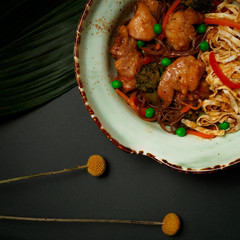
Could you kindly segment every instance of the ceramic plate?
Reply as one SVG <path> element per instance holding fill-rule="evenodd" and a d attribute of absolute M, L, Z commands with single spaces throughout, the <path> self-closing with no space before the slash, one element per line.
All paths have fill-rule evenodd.
<path fill-rule="evenodd" d="M 75 42 L 74 56 L 75 72 L 80 92 L 84 102 L 91 116 L 102 131 L 110 140 L 121 149 L 130 153 L 146 155 L 176 170 L 187 172 L 202 173 L 211 172 L 222 169 L 240 162 L 240 149 L 238 148 L 240 132 L 217 138 L 210 140 L 201 139 L 197 137 L 189 135 L 182 138 L 167 133 L 156 123 L 149 123 L 141 120 L 127 104 L 122 100 L 111 86 L 111 80 L 116 74 L 113 64 L 113 60 L 109 53 L 113 35 L 120 23 L 124 21 L 131 12 L 132 7 L 135 1 L 131 0 L 90 0 L 87 5 L 78 25 Z"/>

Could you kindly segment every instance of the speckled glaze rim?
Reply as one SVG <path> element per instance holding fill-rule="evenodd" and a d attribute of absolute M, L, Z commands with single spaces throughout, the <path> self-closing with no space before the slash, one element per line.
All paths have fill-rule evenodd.
<path fill-rule="evenodd" d="M 79 51 L 79 46 L 81 42 L 81 35 L 83 23 L 87 16 L 90 8 L 93 3 L 94 0 L 89 0 L 85 8 L 81 17 L 80 18 L 77 28 L 75 37 L 74 50 L 74 64 L 75 74 L 79 90 L 84 103 L 90 115 L 94 121 L 100 129 L 107 137 L 110 141 L 114 143 L 117 147 L 124 151 L 132 154 L 143 155 L 147 156 L 164 165 L 165 165 L 170 168 L 176 170 L 180 172 L 189 173 L 199 174 L 217 172 L 215 171 L 227 169 L 231 166 L 235 165 L 240 162 L 240 158 L 234 161 L 233 161 L 226 165 L 217 165 L 213 167 L 205 168 L 198 170 L 192 169 L 190 168 L 184 169 L 180 166 L 173 164 L 169 163 L 168 161 L 164 159 L 160 159 L 154 156 L 153 154 L 149 153 L 144 153 L 144 151 L 136 152 L 136 151 L 124 146 L 111 136 L 106 129 L 104 129 L 101 123 L 97 117 L 94 113 L 91 107 L 88 102 L 84 88 L 83 84 L 80 77 Z"/>

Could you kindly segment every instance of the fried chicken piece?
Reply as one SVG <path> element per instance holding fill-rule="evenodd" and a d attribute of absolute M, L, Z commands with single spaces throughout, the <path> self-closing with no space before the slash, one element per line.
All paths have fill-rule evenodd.
<path fill-rule="evenodd" d="M 114 64 L 115 68 L 118 73 L 119 79 L 122 83 L 123 84 L 122 88 L 123 92 L 128 92 L 134 90 L 136 87 L 136 83 L 135 76 L 137 73 L 137 69 L 139 65 L 139 62 L 141 58 L 141 55 L 137 48 L 137 45 L 136 40 L 132 39 L 134 38 L 129 37 L 128 30 L 126 26 L 122 25 L 119 29 L 118 32 L 118 36 L 115 38 L 114 43 L 111 49 L 110 48 L 110 52 L 116 60 Z"/>
<path fill-rule="evenodd" d="M 140 2 L 139 1 L 137 10 L 134 16 L 127 26 L 128 27 L 129 35 L 133 38 L 137 40 L 146 41 L 151 41 L 154 37 L 155 39 L 156 35 L 153 30 L 153 26 L 156 24 L 157 24 L 157 20 L 154 18 L 149 9 L 144 3 Z"/>
<path fill-rule="evenodd" d="M 157 0 L 141 0 L 141 2 L 143 2 L 149 9 L 154 18 L 155 18 L 158 22 L 161 16 L 161 14 L 162 2 Z"/>
<path fill-rule="evenodd" d="M 158 96 L 164 101 L 163 106 L 164 108 L 168 107 L 171 103 L 174 95 L 174 90 L 181 92 L 185 96 L 188 92 L 188 91 L 192 92 L 196 90 L 203 75 L 205 71 L 205 64 L 201 60 L 197 60 L 192 56 L 185 57 L 180 57 L 169 66 L 167 68 L 162 77 L 158 87 Z"/>
<path fill-rule="evenodd" d="M 193 9 L 189 8 L 185 10 L 180 10 L 175 13 L 171 16 L 165 29 L 165 33 L 167 37 L 167 39 L 175 50 L 188 50 L 191 42 L 196 35 L 197 33 L 193 25 L 195 24 L 199 24 L 203 22 L 204 16 L 202 13 L 194 11 Z"/>
<path fill-rule="evenodd" d="M 136 41 L 132 38 L 129 37 L 127 26 L 123 25 L 119 28 L 117 36 L 114 40 L 114 43 L 111 49 L 110 48 L 110 52 L 115 59 L 118 59 L 127 55 L 132 51 L 138 50 L 137 49 L 137 45 Z"/>

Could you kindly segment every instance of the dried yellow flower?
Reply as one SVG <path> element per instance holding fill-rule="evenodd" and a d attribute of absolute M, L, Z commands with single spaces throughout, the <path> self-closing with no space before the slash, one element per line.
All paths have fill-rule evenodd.
<path fill-rule="evenodd" d="M 102 156 L 98 155 L 92 155 L 88 160 L 87 167 L 88 165 L 88 170 L 89 174 L 91 174 L 93 176 L 97 177 L 101 176 L 104 172 L 106 168 L 106 163 Z"/>
<path fill-rule="evenodd" d="M 170 213 L 166 215 L 163 220 L 162 230 L 166 235 L 171 236 L 175 235 L 179 230 L 180 228 L 180 220 L 178 216 L 174 213 Z"/>

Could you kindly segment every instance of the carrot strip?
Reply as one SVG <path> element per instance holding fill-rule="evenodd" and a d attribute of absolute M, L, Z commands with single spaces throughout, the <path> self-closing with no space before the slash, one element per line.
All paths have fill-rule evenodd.
<path fill-rule="evenodd" d="M 125 100 L 127 104 L 129 104 L 130 107 L 136 112 L 137 112 L 137 107 L 135 103 L 135 99 L 136 97 L 137 91 L 133 92 L 130 97 L 130 99 L 128 96 L 118 89 L 115 89 L 116 92 Z"/>
<path fill-rule="evenodd" d="M 191 107 L 190 106 L 186 106 L 179 112 L 184 113 L 185 113 L 189 111 L 190 109 L 191 111 Z"/>
<path fill-rule="evenodd" d="M 161 48 L 161 44 L 158 42 L 155 47 L 156 50 L 159 50 Z"/>
<path fill-rule="evenodd" d="M 165 29 L 171 15 L 181 2 L 181 0 L 176 0 L 173 4 L 168 10 L 166 14 L 163 19 L 162 26 L 162 32 L 159 37 L 160 40 L 164 40 L 162 39 L 166 38 L 165 31 Z M 160 43 L 158 43 L 155 48 L 157 50 L 159 50 L 161 46 L 160 47 Z"/>
<path fill-rule="evenodd" d="M 137 93 L 139 91 L 136 91 L 132 93 L 129 99 L 129 104 L 132 108 L 137 114 L 137 115 L 141 115 L 140 116 L 143 120 L 144 115 L 145 117 L 145 112 L 147 108 L 146 107 L 142 107 L 138 109 L 138 108 L 135 102 Z M 144 118 L 144 120 L 146 119 L 148 118 Z"/>
<path fill-rule="evenodd" d="M 181 0 L 176 0 L 173 4 L 168 10 L 162 24 L 162 28 L 164 31 L 167 24 L 170 17 L 170 16 L 181 2 Z"/>
<path fill-rule="evenodd" d="M 129 100 L 130 101 L 128 96 L 118 89 L 115 89 L 116 92 L 129 104 Z"/>
<path fill-rule="evenodd" d="M 189 94 L 188 95 L 188 99 L 191 101 L 193 101 L 193 96 Z"/>
<path fill-rule="evenodd" d="M 166 39 L 166 36 L 164 32 L 163 32 L 156 38 L 159 39 L 161 42 L 165 37 Z M 158 42 L 155 47 L 156 50 L 158 50 L 162 47 L 161 46 L 160 42 Z"/>
<path fill-rule="evenodd" d="M 223 19 L 209 18 L 205 18 L 204 20 L 205 24 L 219 25 L 223 26 L 227 26 L 232 27 L 238 29 L 240 29 L 240 24 L 234 21 L 227 19 Z"/>
<path fill-rule="evenodd" d="M 187 129 L 186 132 L 188 134 L 194 135 L 205 139 L 211 139 L 217 137 L 215 135 L 207 134 L 202 133 L 194 130 Z"/>
<path fill-rule="evenodd" d="M 129 104 L 133 110 L 137 111 L 137 107 L 135 103 L 135 99 L 137 94 L 137 91 L 136 91 L 132 93 L 129 99 Z"/>
<path fill-rule="evenodd" d="M 130 97 L 130 99 L 128 96 L 118 89 L 115 89 L 116 92 L 124 99 L 140 118 L 146 121 L 151 122 L 156 121 L 157 117 L 158 116 L 155 116 L 151 118 L 146 118 L 145 116 L 145 112 L 147 108 L 143 107 L 139 109 L 138 108 L 135 103 L 136 96 L 138 91 L 133 92 Z"/>
<path fill-rule="evenodd" d="M 203 104 L 202 100 L 197 107 L 195 107 L 182 101 L 179 99 L 177 100 L 181 101 L 179 102 L 193 110 L 198 110 Z M 185 107 L 182 109 L 183 110 Z"/>

